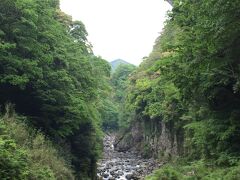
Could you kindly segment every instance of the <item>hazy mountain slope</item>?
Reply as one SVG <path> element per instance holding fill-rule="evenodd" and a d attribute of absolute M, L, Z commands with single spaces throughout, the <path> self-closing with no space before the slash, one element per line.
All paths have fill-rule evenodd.
<path fill-rule="evenodd" d="M 113 73 L 115 71 L 117 67 L 121 64 L 131 64 L 126 61 L 121 59 L 117 59 L 110 62 L 110 63 L 112 71 Z"/>

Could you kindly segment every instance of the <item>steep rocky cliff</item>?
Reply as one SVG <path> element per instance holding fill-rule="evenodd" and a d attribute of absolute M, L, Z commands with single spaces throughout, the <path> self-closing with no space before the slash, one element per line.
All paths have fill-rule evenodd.
<path fill-rule="evenodd" d="M 150 119 L 142 121 L 136 121 L 132 123 L 131 128 L 126 131 L 127 132 L 121 133 L 124 135 L 119 135 L 115 143 L 115 148 L 121 151 L 135 150 L 139 152 L 142 156 L 147 157 L 170 158 L 174 156 L 177 156 L 183 153 L 183 130 L 175 128 L 173 123 L 168 123 L 155 119 L 151 120 Z"/>

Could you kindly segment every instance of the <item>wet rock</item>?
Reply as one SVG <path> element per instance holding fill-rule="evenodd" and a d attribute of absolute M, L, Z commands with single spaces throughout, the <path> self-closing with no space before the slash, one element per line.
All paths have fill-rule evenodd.
<path fill-rule="evenodd" d="M 130 172 L 130 169 L 125 169 L 125 172 Z"/>
<path fill-rule="evenodd" d="M 128 174 L 125 176 L 127 180 L 139 180 L 141 175 L 135 172 L 132 172 L 134 173 Z"/>
<path fill-rule="evenodd" d="M 133 176 L 132 174 L 128 174 L 125 176 L 127 180 L 131 180 Z"/>
<path fill-rule="evenodd" d="M 104 178 L 108 178 L 109 176 L 109 174 L 105 173 L 103 175 Z"/>
<path fill-rule="evenodd" d="M 142 159 L 140 155 L 139 157 L 136 152 L 128 151 L 124 152 L 120 152 L 116 151 L 112 147 L 112 145 L 114 141 L 114 137 L 108 136 L 104 138 L 104 155 L 103 159 L 99 162 L 98 163 L 98 175 L 99 177 L 98 180 L 106 179 L 111 180 L 137 180 L 142 179 L 148 174 L 161 165 L 158 161 L 157 163 L 154 159 Z"/>
<path fill-rule="evenodd" d="M 119 176 L 123 176 L 125 174 L 121 171 L 117 171 L 119 172 L 117 173 Z"/>

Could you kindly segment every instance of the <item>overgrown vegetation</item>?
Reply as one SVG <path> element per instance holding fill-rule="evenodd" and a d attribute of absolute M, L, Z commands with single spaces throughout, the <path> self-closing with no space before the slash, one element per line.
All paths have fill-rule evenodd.
<path fill-rule="evenodd" d="M 183 178 L 204 179 L 218 179 L 218 177 L 238 179 L 239 171 L 237 171 L 240 154 L 239 134 L 240 126 L 240 96 L 239 92 L 240 88 L 239 84 L 240 70 L 239 62 L 240 50 L 239 23 L 240 5 L 237 0 L 230 1 L 216 0 L 191 1 L 187 0 L 181 1 L 175 0 L 173 10 L 169 13 L 169 17 L 166 22 L 164 30 L 156 41 L 155 45 L 151 54 L 144 61 L 137 70 L 129 79 L 130 83 L 128 87 L 128 93 L 125 114 L 133 114 L 130 124 L 138 121 L 151 124 L 152 121 L 157 122 L 163 122 L 168 126 L 170 133 L 178 135 L 179 131 L 183 135 L 182 150 L 179 154 L 187 159 L 188 162 L 200 161 L 206 173 L 200 174 L 199 177 L 195 174 L 186 177 L 181 168 L 177 169 L 168 166 L 157 172 L 153 179 L 179 179 Z M 208 161 L 212 167 L 208 170 Z M 230 171 L 226 174 L 224 168 L 226 168 Z"/>
<path fill-rule="evenodd" d="M 135 70 L 136 68 L 134 65 L 130 64 L 120 64 L 115 70 L 111 77 L 111 85 L 113 88 L 113 90 L 112 103 L 113 101 L 115 105 L 116 104 L 118 114 L 118 118 L 117 125 L 120 129 L 125 128 L 129 125 L 128 119 L 126 119 L 127 117 L 124 113 L 125 109 L 126 111 L 126 106 L 125 106 L 127 91 L 128 83 L 129 83 L 128 79 Z"/>
<path fill-rule="evenodd" d="M 120 62 L 119 64 L 114 64 L 114 70 L 112 70 L 111 76 L 108 82 L 108 84 L 110 87 L 108 91 L 107 96 L 102 102 L 103 103 L 101 107 L 103 107 L 104 108 L 100 111 L 103 115 L 103 121 L 102 126 L 105 132 L 106 131 L 117 131 L 120 129 L 125 128 L 127 127 L 129 122 L 125 119 L 128 116 L 124 115 L 125 108 L 125 103 L 126 99 L 128 83 L 129 83 L 128 79 L 130 75 L 136 68 L 134 65 L 130 64 L 124 64 Z"/>
<path fill-rule="evenodd" d="M 146 177 L 146 180 L 193 180 L 197 179 L 210 180 L 216 180 L 220 179 L 225 180 L 236 180 L 240 178 L 240 166 L 238 163 L 236 166 L 230 167 L 216 167 L 215 165 L 201 161 L 197 161 L 195 162 L 180 164 L 175 164 L 167 165 L 158 170 L 153 173 L 153 175 Z"/>
<path fill-rule="evenodd" d="M 71 17 L 60 11 L 59 4 L 59 0 L 1 0 L 0 7 L 0 103 L 2 107 L 8 102 L 15 104 L 15 108 L 17 113 L 25 116 L 30 125 L 40 130 L 56 144 L 67 149 L 71 158 L 71 163 L 75 170 L 75 174 L 78 179 L 86 179 L 90 178 L 94 179 L 96 166 L 96 162 L 101 152 L 101 138 L 102 134 L 100 128 L 105 111 L 103 106 L 109 87 L 110 65 L 104 60 L 95 56 L 92 52 L 90 43 L 87 40 L 87 32 L 83 23 L 79 21 L 72 21 Z M 20 151 L 19 158 L 23 156 Z"/>
<path fill-rule="evenodd" d="M 26 118 L 21 116 L 17 116 L 10 108 L 10 106 L 7 106 L 7 112 L 3 115 L 1 115 L 0 122 L 0 175 L 1 179 L 43 179 L 47 180 L 52 179 L 74 179 L 74 173 L 71 168 L 70 159 L 63 158 L 61 154 L 57 149 L 44 135 L 33 128 L 30 128 L 26 123 Z"/>

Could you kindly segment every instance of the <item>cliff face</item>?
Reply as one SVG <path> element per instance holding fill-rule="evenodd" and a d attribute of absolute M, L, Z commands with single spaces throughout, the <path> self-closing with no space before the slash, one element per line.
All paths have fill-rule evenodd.
<path fill-rule="evenodd" d="M 130 128 L 123 132 L 118 135 L 115 141 L 115 145 L 114 143 L 115 149 L 117 149 L 118 151 L 122 151 L 135 150 L 140 151 L 141 148 L 144 141 L 144 127 L 142 123 L 140 122 L 134 122 Z"/>
<path fill-rule="evenodd" d="M 116 149 L 122 151 L 135 150 L 139 152 L 142 156 L 149 157 L 163 157 L 170 158 L 174 156 L 177 156 L 183 153 L 183 130 L 174 128 L 174 124 L 164 122 L 157 120 L 146 120 L 142 122 L 138 121 L 134 122 L 129 130 L 123 135 L 118 137 L 115 144 Z"/>
<path fill-rule="evenodd" d="M 155 120 L 150 120 L 152 121 L 145 122 L 144 127 L 145 131 L 144 132 L 144 140 L 145 146 L 147 146 L 148 150 L 153 156 L 162 157 L 170 157 L 179 155 L 183 153 L 183 134 L 181 129 L 175 129 L 174 124 L 172 123 Z"/>

